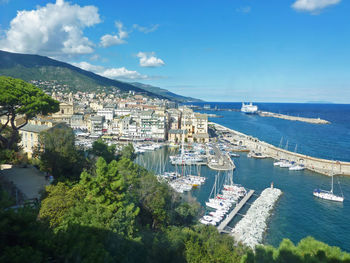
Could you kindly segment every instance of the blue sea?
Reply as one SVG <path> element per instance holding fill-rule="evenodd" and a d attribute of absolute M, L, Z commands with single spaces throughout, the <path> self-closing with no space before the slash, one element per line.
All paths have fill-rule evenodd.
<path fill-rule="evenodd" d="M 234 173 L 234 181 L 259 193 L 273 182 L 275 186 L 283 191 L 283 195 L 278 202 L 268 222 L 268 228 L 266 232 L 264 243 L 277 246 L 283 238 L 289 238 L 295 243 L 307 236 L 312 236 L 321 241 L 338 246 L 350 253 L 350 177 L 339 176 L 335 177 L 334 191 L 339 195 L 342 191 L 346 200 L 342 204 L 314 198 L 312 192 L 315 188 L 330 189 L 331 180 L 329 177 L 308 171 L 293 171 L 273 166 L 273 160 L 269 159 L 260 160 L 247 158 L 246 154 L 241 154 L 241 157 L 234 159 L 236 166 Z M 273 118 L 262 117 L 255 115 L 247 115 L 233 111 L 204 111 L 223 116 L 223 118 L 210 118 L 209 120 L 258 138 L 271 144 L 279 146 L 283 137 L 283 149 L 288 144 L 288 149 L 294 151 L 297 144 L 297 152 L 317 157 L 335 160 L 350 161 L 350 105 L 326 104 L 298 104 L 276 103 L 257 103 L 260 110 L 268 111 L 296 116 L 321 118 L 332 122 L 327 125 L 318 125 Z M 168 162 L 169 151 L 165 148 L 153 153 L 148 153 L 138 157 L 137 162 L 150 169 L 157 170 L 161 162 L 165 162 L 168 169 L 175 169 Z M 205 185 L 187 194 L 195 197 L 204 206 L 212 188 L 216 172 L 206 167 L 201 167 L 201 174 L 208 178 Z M 237 109 L 241 108 L 241 103 L 196 103 L 201 106 L 209 104 L 213 109 L 216 105 L 219 109 Z M 248 209 L 248 204 L 242 212 Z M 236 218 L 232 225 L 240 218 Z"/>

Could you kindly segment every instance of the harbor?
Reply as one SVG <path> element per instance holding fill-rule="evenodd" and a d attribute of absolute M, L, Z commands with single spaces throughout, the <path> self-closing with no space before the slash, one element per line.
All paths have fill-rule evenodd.
<path fill-rule="evenodd" d="M 264 231 L 262 243 L 274 245 L 278 245 L 284 237 L 290 238 L 294 242 L 299 242 L 299 240 L 307 236 L 312 235 L 325 242 L 342 247 L 344 249 L 350 249 L 350 228 L 346 227 L 341 229 L 335 228 L 332 222 L 336 221 L 346 226 L 350 218 L 350 203 L 345 200 L 343 204 L 330 204 L 329 202 L 320 200 L 313 196 L 314 189 L 318 187 L 325 188 L 330 187 L 330 178 L 321 175 L 308 170 L 302 171 L 292 171 L 273 166 L 273 160 L 269 158 L 262 160 L 256 160 L 252 158 L 248 158 L 246 152 L 240 152 L 240 157 L 234 159 L 236 167 L 234 171 L 233 178 L 234 183 L 243 186 L 247 189 L 254 189 L 254 193 L 240 210 L 235 215 L 225 229 L 225 233 L 229 232 L 244 216 L 258 195 L 273 181 L 276 188 L 282 189 L 283 193 L 267 221 L 267 229 Z M 165 167 L 161 169 L 169 171 L 175 171 L 175 166 L 170 163 L 170 156 L 176 154 L 177 150 L 172 147 L 165 146 L 161 148 L 138 155 L 135 162 L 154 172 L 157 174 L 160 166 Z M 205 208 L 218 171 L 210 169 L 208 166 L 203 165 L 198 168 L 201 176 L 206 178 L 205 183 L 182 194 L 184 198 L 195 198 Z M 337 181 L 339 179 L 343 189 L 345 197 L 350 196 L 350 177 L 335 178 L 335 192 L 339 192 Z M 197 170 L 197 166 L 191 166 L 192 173 Z M 221 170 L 221 174 L 226 173 Z"/>

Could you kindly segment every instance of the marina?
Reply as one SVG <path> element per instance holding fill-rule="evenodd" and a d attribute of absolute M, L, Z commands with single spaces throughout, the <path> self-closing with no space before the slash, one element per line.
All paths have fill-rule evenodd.
<path fill-rule="evenodd" d="M 261 160 L 256 160 L 252 158 L 248 158 L 246 152 L 241 152 L 239 158 L 234 158 L 236 167 L 233 177 L 234 184 L 242 185 L 247 189 L 254 189 L 254 193 L 250 198 L 235 215 L 225 228 L 223 232 L 227 233 L 229 229 L 234 228 L 235 224 L 245 215 L 250 206 L 249 204 L 256 199 L 256 194 L 261 193 L 272 180 L 277 188 L 282 189 L 283 193 L 275 207 L 273 212 L 266 222 L 267 226 L 263 234 L 263 238 L 262 243 L 266 244 L 277 245 L 286 237 L 296 242 L 305 237 L 311 235 L 324 242 L 342 247 L 344 249 L 350 249 L 350 228 L 346 225 L 350 218 L 350 203 L 345 200 L 343 204 L 337 202 L 330 204 L 329 201 L 316 198 L 312 194 L 315 188 L 318 187 L 325 189 L 329 188 L 330 178 L 313 172 L 308 170 L 300 171 L 290 171 L 289 169 L 277 168 L 273 166 L 273 160 L 269 158 Z M 154 151 L 138 155 L 135 162 L 157 173 L 161 162 L 164 170 L 171 171 L 175 171 L 175 167 L 170 162 L 169 156 L 176 154 L 176 150 L 172 147 L 165 146 Z M 196 198 L 203 208 L 205 208 L 218 171 L 213 170 L 206 166 L 199 166 L 200 176 L 205 177 L 206 181 L 200 186 L 183 193 L 183 198 Z M 350 178 L 346 177 L 339 177 L 345 197 L 350 195 Z M 341 230 L 332 223 L 336 221 L 340 223 L 344 226 Z M 196 166 L 192 166 L 191 171 L 196 171 Z M 336 192 L 340 190 L 334 185 Z M 233 209 L 241 202 L 239 201 Z M 217 226 L 221 226 L 218 222 Z"/>

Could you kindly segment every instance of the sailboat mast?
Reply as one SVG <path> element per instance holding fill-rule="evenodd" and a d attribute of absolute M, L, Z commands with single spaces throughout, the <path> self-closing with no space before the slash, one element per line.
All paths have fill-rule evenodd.
<path fill-rule="evenodd" d="M 333 173 L 332 175 L 332 179 L 331 192 L 333 195 Z"/>

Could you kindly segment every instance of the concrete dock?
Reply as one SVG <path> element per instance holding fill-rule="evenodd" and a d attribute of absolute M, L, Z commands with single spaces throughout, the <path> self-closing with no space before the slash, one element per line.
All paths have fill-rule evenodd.
<path fill-rule="evenodd" d="M 236 206 L 230 213 L 220 224 L 217 228 L 220 233 L 222 232 L 226 232 L 225 229 L 228 224 L 232 221 L 235 216 L 246 203 L 251 197 L 254 193 L 254 190 L 250 190 L 244 197 Z"/>
<path fill-rule="evenodd" d="M 228 154 L 224 155 L 222 153 L 214 144 L 213 146 L 213 150 L 215 153 L 216 154 L 212 157 L 208 157 L 208 167 L 211 169 L 221 171 L 235 170 L 235 165 L 231 158 Z"/>
<path fill-rule="evenodd" d="M 297 121 L 315 124 L 330 124 L 330 122 L 329 121 L 318 118 L 309 118 L 305 117 L 293 116 L 281 114 L 270 112 L 263 111 L 259 111 L 258 114 L 263 117 L 271 117 L 283 119 L 293 121 Z"/>

